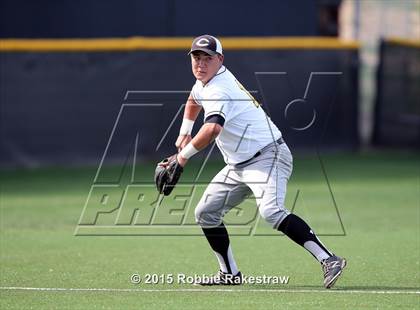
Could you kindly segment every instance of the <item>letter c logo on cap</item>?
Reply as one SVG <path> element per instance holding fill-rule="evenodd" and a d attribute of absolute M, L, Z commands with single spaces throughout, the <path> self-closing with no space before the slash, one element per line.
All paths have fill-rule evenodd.
<path fill-rule="evenodd" d="M 200 39 L 200 40 L 196 42 L 196 45 L 201 47 L 208 46 L 210 42 L 209 41 L 208 39 L 204 38 Z"/>

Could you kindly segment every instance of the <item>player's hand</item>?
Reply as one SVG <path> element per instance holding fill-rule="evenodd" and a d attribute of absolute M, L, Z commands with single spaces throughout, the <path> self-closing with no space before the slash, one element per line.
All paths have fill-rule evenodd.
<path fill-rule="evenodd" d="M 183 157 L 178 153 L 177 156 L 177 160 L 179 164 L 183 167 L 185 167 L 186 163 L 187 164 L 188 161 L 189 160 Z"/>
<path fill-rule="evenodd" d="M 180 151 L 192 140 L 192 136 L 190 135 L 179 135 L 176 141 L 175 146 L 177 147 L 178 151 Z"/>

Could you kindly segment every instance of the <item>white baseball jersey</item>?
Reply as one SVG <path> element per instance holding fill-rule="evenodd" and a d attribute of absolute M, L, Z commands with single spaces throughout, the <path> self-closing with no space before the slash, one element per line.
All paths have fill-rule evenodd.
<path fill-rule="evenodd" d="M 280 131 L 248 91 L 239 83 L 231 72 L 223 65 L 217 73 L 208 83 L 204 85 L 198 79 L 192 89 L 191 94 L 194 100 L 204 108 L 204 119 L 211 115 L 219 114 L 225 119 L 224 127 L 220 134 L 216 139 L 216 143 L 224 157 L 224 161 L 228 164 L 233 165 L 247 160 L 251 158 L 264 147 L 280 138 L 282 136 Z"/>

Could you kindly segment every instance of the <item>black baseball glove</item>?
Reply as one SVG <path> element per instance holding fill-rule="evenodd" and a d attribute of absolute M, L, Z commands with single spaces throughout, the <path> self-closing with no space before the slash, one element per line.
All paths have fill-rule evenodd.
<path fill-rule="evenodd" d="M 183 171 L 183 167 L 178 163 L 177 158 L 177 154 L 176 154 L 164 159 L 157 164 L 155 171 L 155 181 L 158 192 L 163 193 L 166 197 L 170 194 L 177 183 Z"/>

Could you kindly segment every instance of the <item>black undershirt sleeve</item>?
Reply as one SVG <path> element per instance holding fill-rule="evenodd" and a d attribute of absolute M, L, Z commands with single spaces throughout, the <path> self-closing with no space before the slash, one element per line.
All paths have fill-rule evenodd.
<path fill-rule="evenodd" d="M 218 114 L 214 114 L 207 117 L 206 118 L 204 122 L 205 123 L 216 123 L 223 127 L 225 121 L 224 117 Z"/>

